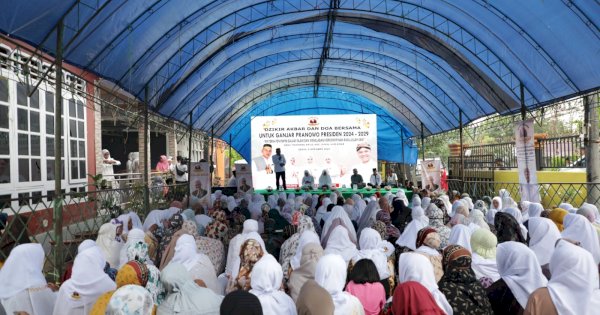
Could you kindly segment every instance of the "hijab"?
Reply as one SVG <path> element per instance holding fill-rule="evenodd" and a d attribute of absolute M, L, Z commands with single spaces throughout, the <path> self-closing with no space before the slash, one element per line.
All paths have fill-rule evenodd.
<path fill-rule="evenodd" d="M 549 214 L 549 218 L 555 223 L 558 229 L 562 232 L 564 229 L 563 223 L 565 216 L 569 213 L 567 210 L 560 208 L 554 208 Z"/>
<path fill-rule="evenodd" d="M 362 215 L 358 221 L 358 233 L 357 233 L 359 237 L 361 232 L 364 228 L 371 227 L 372 225 L 376 220 L 376 216 L 378 211 L 380 211 L 379 204 L 379 203 L 375 201 L 372 201 L 367 204 L 367 208 L 363 211 Z"/>
<path fill-rule="evenodd" d="M 493 225 L 494 223 L 496 213 L 502 210 L 502 199 L 499 197 L 494 197 L 487 213 L 486 214 L 486 219 L 487 223 Z M 495 201 L 499 204 L 498 208 L 494 207 L 493 201 Z"/>
<path fill-rule="evenodd" d="M 516 203 L 514 201 L 511 197 L 509 192 L 505 189 L 501 189 L 499 192 L 499 198 L 500 196 L 502 202 L 501 207 L 502 210 L 512 207 L 517 207 Z"/>
<path fill-rule="evenodd" d="M 392 307 L 392 311 L 394 315 L 417 315 L 421 314 L 434 315 L 444 315 L 446 314 L 437 304 L 434 298 L 427 288 L 415 281 L 408 281 L 398 285 L 393 294 Z"/>
<path fill-rule="evenodd" d="M 111 267 L 115 268 L 119 266 L 120 260 L 120 254 L 123 244 L 117 240 L 116 231 L 119 226 L 112 223 L 105 223 L 100 227 L 96 241 L 96 243 L 104 255 L 104 256 Z"/>
<path fill-rule="evenodd" d="M 482 211 L 477 209 L 473 209 L 470 214 L 469 217 L 470 224 L 473 224 L 477 226 L 477 228 L 482 228 L 487 230 L 491 230 L 490 229 L 487 223 L 484 218 L 484 215 Z"/>
<path fill-rule="evenodd" d="M 492 314 L 493 312 L 487 294 L 477 279 L 471 267 L 471 254 L 468 250 L 459 245 L 450 245 L 443 250 L 443 258 L 444 274 L 442 278 L 439 282 L 440 291 L 444 293 L 453 309 L 453 312 L 457 314 Z"/>
<path fill-rule="evenodd" d="M 527 213 L 528 211 L 528 220 L 535 217 L 540 217 L 542 212 L 543 210 L 544 212 L 544 207 L 539 203 L 535 203 L 531 202 L 533 203 L 529 203 Z"/>
<path fill-rule="evenodd" d="M 165 172 L 169 170 L 169 164 L 168 159 L 166 155 L 162 155 L 161 154 L 160 159 L 156 166 L 156 170 L 160 172 Z"/>
<path fill-rule="evenodd" d="M 150 293 L 139 285 L 126 285 L 116 290 L 110 299 L 106 309 L 106 315 L 127 315 L 131 314 L 142 315 L 153 315 L 155 304 Z"/>
<path fill-rule="evenodd" d="M 220 308 L 220 315 L 263 315 L 263 312 L 261 304 L 259 300 L 255 295 L 243 290 L 236 290 L 226 295 L 222 301 Z"/>
<path fill-rule="evenodd" d="M 300 267 L 301 263 L 302 253 L 303 249 L 306 245 L 314 243 L 315 244 L 321 244 L 318 235 L 314 231 L 308 230 L 304 230 L 300 236 L 299 240 L 298 245 L 294 254 L 290 261 L 290 267 L 294 270 Z"/>
<path fill-rule="evenodd" d="M 315 281 L 313 280 L 308 280 L 302 287 L 298 296 L 297 303 L 296 302 L 298 315 L 329 315 L 334 314 L 335 306 L 332 297 L 327 290 L 326 290 Z"/>
<path fill-rule="evenodd" d="M 509 241 L 498 245 L 497 252 L 497 262 L 500 275 L 512 293 L 523 309 L 525 309 L 530 295 L 536 290 L 541 287 L 546 287 L 547 281 L 545 277 L 542 273 L 541 267 L 534 252 L 529 249 L 525 244 L 517 242 Z"/>
<path fill-rule="evenodd" d="M 347 270 L 347 264 L 341 256 L 334 254 L 326 254 L 321 258 L 317 264 L 315 274 L 315 281 L 327 291 L 331 295 L 334 305 L 334 315 L 338 315 L 353 314 L 353 310 L 359 307 L 362 309 L 362 305 L 358 299 L 347 292 L 343 291 L 346 282 Z"/>
<path fill-rule="evenodd" d="M 510 208 L 506 208 L 505 207 L 504 212 L 509 214 L 513 216 L 519 224 L 519 226 L 521 230 L 522 236 L 525 238 L 527 238 L 528 233 L 527 229 L 523 224 L 524 221 L 522 213 L 518 208 L 512 207 Z"/>
<path fill-rule="evenodd" d="M 350 219 L 345 211 L 342 206 L 333 206 L 332 210 L 327 218 L 324 223 L 321 235 L 321 244 L 324 246 L 327 242 L 331 232 L 335 227 L 339 225 L 344 226 L 348 230 L 349 236 L 351 241 L 355 244 L 357 243 L 357 234 L 352 223 Z"/>
<path fill-rule="evenodd" d="M 302 250 L 302 256 L 300 262 L 300 266 L 291 272 L 288 283 L 288 287 L 290 291 L 290 295 L 294 301 L 297 301 L 301 290 L 304 284 L 309 280 L 314 280 L 314 277 L 318 260 L 323 256 L 323 249 L 319 243 L 308 243 Z"/>
<path fill-rule="evenodd" d="M 529 234 L 530 236 L 529 247 L 535 254 L 540 265 L 545 265 L 549 263 L 555 248 L 556 241 L 561 238 L 561 234 L 555 224 L 549 218 L 536 217 L 532 217 L 528 220 Z"/>
<path fill-rule="evenodd" d="M 574 240 L 580 242 L 582 248 L 590 252 L 596 264 L 600 264 L 600 246 L 597 232 L 590 222 L 585 217 L 581 215 L 569 213 L 564 217 L 564 229 L 561 234 L 562 238 Z"/>
<path fill-rule="evenodd" d="M 523 235 L 520 225 L 513 215 L 503 212 L 497 212 L 494 221 L 494 225 L 496 232 L 498 243 L 501 243 L 507 241 L 517 241 L 522 243 L 527 244 L 526 239 Z"/>
<path fill-rule="evenodd" d="M 392 223 L 398 228 L 400 233 L 402 233 L 407 225 L 412 219 L 411 214 L 412 210 L 407 207 L 408 203 L 405 195 L 404 198 L 400 198 L 396 199 L 392 202 L 393 211 L 391 214 Z"/>
<path fill-rule="evenodd" d="M 358 221 L 362 215 L 364 210 L 367 206 L 366 202 L 358 195 L 353 193 L 352 198 L 354 202 L 351 218 L 354 221 Z"/>
<path fill-rule="evenodd" d="M 584 249 L 567 241 L 559 241 L 551 258 L 549 267 L 552 277 L 547 285 L 549 294 L 556 309 L 559 314 L 576 314 L 587 315 L 596 314 L 600 306 L 600 297 L 598 267 L 591 254 Z"/>
<path fill-rule="evenodd" d="M 324 198 L 323 198 L 321 206 L 317 209 L 317 212 L 315 217 L 318 224 L 321 220 L 326 213 L 327 211 L 327 206 L 332 203 L 332 200 L 330 198 L 326 197 Z"/>
<path fill-rule="evenodd" d="M 495 235 L 488 230 L 482 229 L 478 229 L 471 234 L 470 242 L 472 249 L 472 264 L 471 266 L 478 280 L 479 279 L 486 277 L 490 279 L 494 282 L 500 279 L 496 258 L 496 253 L 497 239 Z"/>
<path fill-rule="evenodd" d="M 165 300 L 160 305 L 157 310 L 157 314 L 184 314 L 188 315 L 199 314 L 219 314 L 221 302 L 223 298 L 209 289 L 198 286 L 192 279 L 190 273 L 186 270 L 184 266 L 178 263 L 171 263 L 161 271 L 161 281 L 167 293 Z"/>
<path fill-rule="evenodd" d="M 365 228 L 361 234 L 359 242 L 360 249 L 353 259 L 355 263 L 361 259 L 370 259 L 375 265 L 381 280 L 387 279 L 390 275 L 387 263 L 387 256 L 384 251 L 385 249 L 383 242 L 379 233 L 371 228 Z"/>
<path fill-rule="evenodd" d="M 126 243 L 121 247 L 118 266 L 114 266 L 119 268 L 125 264 L 130 259 L 127 259 L 127 251 L 129 247 L 139 242 L 144 242 L 145 240 L 145 235 L 144 231 L 138 228 L 133 228 L 128 234 Z"/>
<path fill-rule="evenodd" d="M 448 243 L 450 245 L 459 245 L 461 246 L 470 252 L 472 251 L 470 241 L 472 233 L 471 229 L 465 225 L 461 224 L 458 224 L 452 227 Z"/>
<path fill-rule="evenodd" d="M 392 223 L 391 217 L 389 212 L 382 210 L 381 210 L 377 212 L 376 216 L 376 220 L 378 221 L 382 221 L 385 226 L 385 231 L 388 238 L 396 239 L 400 236 L 400 232 Z"/>
<path fill-rule="evenodd" d="M 325 254 L 337 254 L 341 256 L 347 264 L 358 252 L 355 244 L 351 242 L 348 231 L 345 227 L 341 226 L 336 226 L 332 232 L 329 238 L 324 251 Z"/>
<path fill-rule="evenodd" d="M 249 292 L 255 295 L 259 298 L 264 315 L 296 315 L 296 308 L 292 298 L 280 290 L 283 278 L 283 271 L 280 265 L 272 255 L 266 254 L 253 266 L 251 278 L 251 285 L 252 289 Z"/>
<path fill-rule="evenodd" d="M 195 270 L 199 274 L 192 274 L 194 279 L 194 280 L 199 279 L 203 280 L 208 288 L 214 291 L 218 290 L 217 280 L 213 265 L 208 257 L 198 251 L 194 237 L 188 234 L 184 234 L 178 238 L 175 248 L 175 253 L 170 263 L 178 263 L 182 265 L 191 273 Z"/>
<path fill-rule="evenodd" d="M 243 228 L 241 233 L 232 238 L 229 244 L 227 259 L 226 264 L 226 273 L 231 275 L 231 271 L 235 258 L 235 257 L 239 255 L 242 243 L 242 239 L 244 239 L 249 233 L 254 232 L 258 232 L 258 221 L 251 219 L 246 219 L 243 224 Z"/>
<path fill-rule="evenodd" d="M 420 199 L 417 195 L 413 200 L 413 209 L 411 214 L 412 220 L 406 227 L 396 242 L 396 244 L 402 246 L 407 247 L 413 250 L 417 250 L 415 246 L 418 231 L 425 227 L 429 224 L 429 219 L 425 216 L 423 208 L 422 209 Z"/>
<path fill-rule="evenodd" d="M 564 209 L 565 210 L 569 212 L 569 213 L 573 213 L 574 208 L 571 204 L 567 203 L 562 203 L 560 204 L 559 204 L 558 208 Z"/>
<path fill-rule="evenodd" d="M 579 209 L 582 210 L 586 210 L 593 213 L 594 215 L 595 220 L 594 220 L 596 224 L 600 224 L 600 213 L 598 209 L 594 204 L 589 204 L 591 203 L 584 202 L 580 207 Z"/>
<path fill-rule="evenodd" d="M 437 304 L 446 314 L 451 315 L 453 314 L 452 308 L 448 302 L 444 294 L 438 289 L 438 285 L 435 280 L 433 267 L 428 258 L 423 255 L 416 253 L 412 253 L 405 253 L 399 256 L 398 265 L 398 285 L 411 281 L 417 282 L 424 286 L 432 295 Z"/>

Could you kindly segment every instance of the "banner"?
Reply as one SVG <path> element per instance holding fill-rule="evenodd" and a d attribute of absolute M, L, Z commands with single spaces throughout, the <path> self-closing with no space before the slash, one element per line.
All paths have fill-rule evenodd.
<path fill-rule="evenodd" d="M 237 188 L 238 192 L 246 192 L 251 191 L 252 187 L 252 174 L 250 166 L 246 163 L 236 163 L 235 166 L 236 170 Z"/>
<path fill-rule="evenodd" d="M 286 188 L 298 188 L 306 170 L 313 176 L 317 185 L 322 172 L 326 169 L 332 180 L 332 184 L 337 187 L 351 187 L 350 177 L 354 168 L 362 177 L 364 182 L 368 183 L 373 169 L 377 167 L 377 136 L 376 115 L 371 114 L 365 115 L 353 115 L 284 116 L 260 116 L 252 117 L 251 128 L 252 179 L 255 189 L 264 189 L 268 187 L 276 187 L 273 160 L 276 148 L 280 148 L 286 161 L 285 168 Z"/>
<path fill-rule="evenodd" d="M 210 176 L 210 164 L 207 162 L 198 162 L 190 164 L 189 178 L 190 182 L 190 196 L 196 197 L 200 199 L 206 198 L 210 198 L 211 187 Z"/>
<path fill-rule="evenodd" d="M 441 182 L 441 160 L 425 160 L 420 162 L 421 170 L 421 176 L 422 188 L 426 188 L 428 186 L 432 188 L 436 185 L 439 187 Z"/>
<path fill-rule="evenodd" d="M 540 201 L 537 178 L 534 142 L 534 132 L 533 119 L 528 119 L 530 120 L 520 121 L 515 123 L 516 152 L 519 178 L 519 186 L 521 197 L 521 201 L 526 201 L 539 203 Z"/>

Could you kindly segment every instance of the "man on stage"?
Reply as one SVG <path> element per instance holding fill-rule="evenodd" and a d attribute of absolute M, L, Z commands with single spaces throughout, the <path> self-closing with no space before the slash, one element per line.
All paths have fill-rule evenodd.
<path fill-rule="evenodd" d="M 276 177 L 276 187 L 278 191 L 280 186 L 279 184 L 279 180 L 281 177 L 283 184 L 283 189 L 286 190 L 285 166 L 286 162 L 285 155 L 281 154 L 281 150 L 280 148 L 276 148 L 276 154 L 272 156 Z"/>

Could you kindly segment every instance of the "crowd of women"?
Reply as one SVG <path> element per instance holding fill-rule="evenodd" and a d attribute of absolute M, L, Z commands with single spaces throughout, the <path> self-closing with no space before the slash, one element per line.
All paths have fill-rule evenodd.
<path fill-rule="evenodd" d="M 356 195 L 346 199 L 336 192 L 329 195 L 272 194 L 267 199 L 261 194 L 222 195 L 219 191 L 201 200 L 193 197 L 184 203 L 174 201 L 168 209 L 150 211 L 143 221 L 135 212 L 126 213 L 100 226 L 96 240 L 86 240 L 79 245 L 77 256 L 64 275 L 60 287 L 47 283 L 42 271 L 45 254 L 41 245 L 33 243 L 15 246 L 0 270 L 0 301 L 6 314 L 51 314 L 58 315 L 101 314 L 333 314 L 337 315 L 372 314 L 595 314 L 600 308 L 599 267 L 600 259 L 600 214 L 594 205 L 584 203 L 577 210 L 567 203 L 550 210 L 537 203 L 515 202 L 505 189 L 496 197 L 473 201 L 467 194 L 416 192 L 410 203 L 402 189 L 397 194 L 385 193 L 366 198 Z"/>

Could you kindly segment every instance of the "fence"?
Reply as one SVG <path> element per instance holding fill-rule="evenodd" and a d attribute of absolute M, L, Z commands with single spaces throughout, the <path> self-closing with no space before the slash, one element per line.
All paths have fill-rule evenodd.
<path fill-rule="evenodd" d="M 584 202 L 592 203 L 596 205 L 600 205 L 600 183 L 538 183 L 538 190 L 541 200 L 541 204 L 547 209 L 553 208 L 563 202 L 569 203 L 577 208 Z M 449 190 L 455 190 L 464 193 L 468 193 L 473 199 L 480 199 L 484 196 L 498 196 L 500 189 L 506 189 L 514 200 L 518 202 L 521 198 L 520 193 L 520 183 L 508 183 L 488 181 L 472 181 L 448 180 Z M 593 200 L 588 200 L 588 195 L 590 195 Z"/>
<path fill-rule="evenodd" d="M 0 261 L 4 261 L 13 247 L 19 244 L 32 241 L 42 245 L 46 254 L 44 271 L 49 281 L 58 281 L 63 273 L 65 265 L 74 259 L 79 244 L 86 239 L 95 239 L 100 226 L 119 215 L 131 211 L 136 212 L 143 220 L 148 210 L 167 207 L 172 200 L 179 199 L 187 190 L 188 184 L 151 186 L 149 190 L 149 199 L 150 205 L 147 210 L 144 206 L 144 185 L 135 185 L 131 187 L 122 189 L 90 190 L 83 192 L 66 193 L 63 200 L 58 200 L 50 196 L 45 196 L 30 198 L 18 198 L 14 200 L 5 200 L 1 206 L 3 212 L 9 215 L 8 223 L 0 236 Z M 57 236 L 53 231 L 54 211 L 57 204 L 62 207 L 62 216 L 63 228 L 61 245 L 56 243 Z"/>

